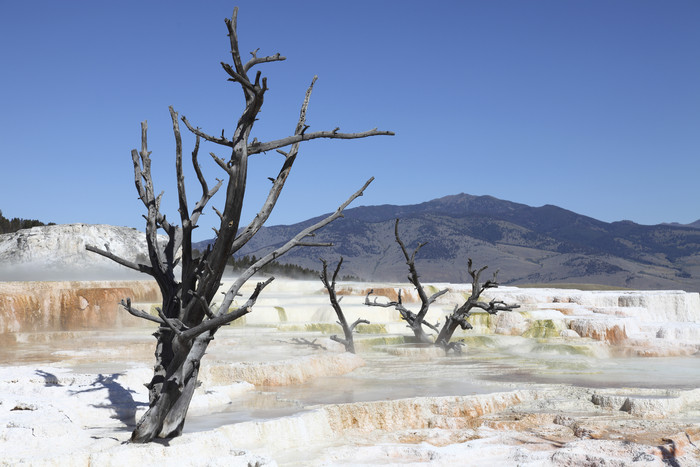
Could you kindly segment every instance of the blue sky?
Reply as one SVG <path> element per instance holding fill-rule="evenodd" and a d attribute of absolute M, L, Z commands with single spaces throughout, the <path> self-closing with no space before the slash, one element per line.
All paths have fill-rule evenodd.
<path fill-rule="evenodd" d="M 314 74 L 319 74 L 307 119 L 312 131 L 338 127 L 347 132 L 378 128 L 396 131 L 396 136 L 353 141 L 308 142 L 302 149 L 270 224 L 293 223 L 332 210 L 372 175 L 377 179 L 357 205 L 412 204 L 459 192 L 491 196 L 536 206 L 552 204 L 606 221 L 629 219 L 639 223 L 692 222 L 700 217 L 700 2 L 694 1 L 376 1 L 208 1 L 204 2 L 162 1 L 32 1 L 0 3 L 0 157 L 3 165 L 0 204 L 3 214 L 60 223 L 108 223 L 142 228 L 142 209 L 135 192 L 129 151 L 140 145 L 140 120 L 148 119 L 156 189 L 165 191 L 165 210 L 176 219 L 173 144 L 168 104 L 209 133 L 231 132 L 243 106 L 240 88 L 228 81 L 218 62 L 230 60 L 224 20 L 238 4 L 241 50 L 284 55 L 288 61 L 260 66 L 270 87 L 254 135 L 262 141 L 292 134 L 304 92 Z M 282 159 L 272 152 L 252 159 L 245 217 L 249 220 L 264 198 Z M 223 147 L 204 146 L 201 159 L 210 180 L 223 174 L 205 156 L 210 150 L 224 156 Z M 211 211 L 201 219 L 198 239 L 210 237 L 216 217 Z M 196 180 L 190 175 L 191 199 L 199 196 Z M 193 140 L 186 135 L 185 150 L 190 151 Z"/>

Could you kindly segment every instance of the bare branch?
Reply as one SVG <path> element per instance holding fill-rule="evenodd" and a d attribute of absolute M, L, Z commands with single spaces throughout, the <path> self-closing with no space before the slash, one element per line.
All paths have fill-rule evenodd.
<path fill-rule="evenodd" d="M 195 292 L 191 290 L 188 293 L 192 295 L 199 302 L 205 313 L 208 318 L 213 318 L 217 315 L 214 314 L 209 306 L 209 304 L 203 297 L 199 295 Z"/>
<path fill-rule="evenodd" d="M 373 129 L 368 131 L 356 133 L 339 133 L 335 131 L 323 131 L 294 135 L 281 139 L 264 143 L 252 144 L 248 146 L 248 154 L 251 155 L 288 146 L 293 144 L 320 138 L 337 139 L 355 139 L 381 135 L 390 136 L 396 135 L 391 131 L 381 131 Z"/>
<path fill-rule="evenodd" d="M 131 306 L 131 299 L 127 297 L 126 302 L 123 299 L 120 303 L 123 308 L 132 315 L 136 317 L 144 319 L 157 323 L 161 325 L 165 325 L 165 323 L 160 319 L 149 314 L 142 310 L 136 309 Z"/>
<path fill-rule="evenodd" d="M 330 336 L 330 339 L 343 345 L 346 349 L 347 352 L 348 348 L 349 342 L 345 339 L 334 334 Z"/>
<path fill-rule="evenodd" d="M 199 216 L 202 214 L 204 208 L 209 201 L 218 191 L 223 184 L 223 180 L 217 179 L 217 184 L 210 190 L 201 170 L 201 168 L 198 162 L 198 153 L 200 142 L 200 137 L 196 136 L 195 146 L 192 152 L 192 164 L 202 189 L 202 194 L 200 199 L 196 204 L 192 212 L 191 219 L 193 227 L 197 224 Z"/>
<path fill-rule="evenodd" d="M 350 329 L 354 331 L 355 328 L 360 324 L 370 324 L 370 321 L 369 321 L 365 319 L 358 318 L 350 327 Z"/>
<path fill-rule="evenodd" d="M 172 228 L 167 228 L 170 239 L 168 245 L 166 255 L 171 263 L 170 269 L 175 267 L 179 260 L 174 258 L 178 248 L 182 245 L 181 258 L 183 263 L 185 287 L 189 288 L 193 286 L 194 280 L 190 273 L 193 266 L 192 247 L 192 239 L 191 235 L 196 222 L 193 224 L 190 218 L 186 193 L 185 180 L 182 163 L 182 142 L 177 112 L 169 105 L 169 110 L 172 122 L 174 136 L 176 143 L 175 159 L 176 165 L 176 177 L 180 219 L 182 227 L 180 231 Z M 196 144 L 195 151 L 198 149 L 199 137 Z M 193 155 L 196 162 L 196 151 Z"/>
<path fill-rule="evenodd" d="M 288 154 L 285 154 L 285 161 L 276 178 L 262 207 L 251 223 L 239 234 L 232 245 L 232 253 L 236 252 L 256 234 L 268 219 L 280 195 L 286 181 L 289 175 L 298 153 L 298 144 L 294 144 Z M 307 110 L 313 88 L 317 78 L 315 75 L 306 92 L 304 100 L 301 107 L 299 119 L 294 133 L 299 133 L 303 129 L 305 122 Z"/>
<path fill-rule="evenodd" d="M 169 328 L 177 335 L 181 337 L 182 336 L 182 332 L 180 328 L 183 327 L 182 323 L 177 320 L 170 318 L 166 317 L 162 311 L 161 307 L 156 307 L 156 312 L 157 310 L 159 316 L 164 323 Z"/>
<path fill-rule="evenodd" d="M 212 152 L 210 152 L 210 155 L 219 166 L 230 175 L 231 174 L 231 170 L 227 163 L 221 158 L 217 156 Z"/>
<path fill-rule="evenodd" d="M 433 325 L 424 319 L 418 320 L 418 316 L 403 305 L 400 299 L 397 301 L 391 301 L 383 303 L 378 301 L 379 300 L 375 297 L 374 301 L 370 301 L 369 296 L 374 293 L 373 289 L 368 292 L 365 298 L 364 304 L 367 306 L 371 306 L 387 308 L 395 308 L 400 314 L 402 319 L 408 323 L 408 327 L 412 329 L 421 325 L 425 325 L 434 331 L 439 332 L 437 325 Z M 436 293 L 436 295 L 445 293 L 447 290 Z M 426 336 L 422 335 L 421 340 Z M 400 296 L 400 290 L 399 292 L 399 298 Z"/>
<path fill-rule="evenodd" d="M 252 84 L 244 74 L 241 74 L 236 71 L 228 64 L 221 62 L 221 65 L 226 72 L 231 76 L 231 80 L 239 83 L 245 90 L 250 92 L 254 94 L 256 90 L 255 85 Z"/>
<path fill-rule="evenodd" d="M 114 254 L 108 251 L 100 249 L 92 245 L 86 245 L 86 250 L 99 254 L 117 263 L 134 270 L 151 275 L 154 275 L 154 271 L 152 267 L 147 265 L 142 264 L 129 261 Z"/>
<path fill-rule="evenodd" d="M 256 51 L 251 53 L 252 57 L 244 66 L 244 70 L 247 72 L 254 66 L 258 64 L 276 61 L 282 61 L 286 60 L 286 57 L 282 56 L 278 53 L 273 56 L 259 57 L 256 56 Z"/>
<path fill-rule="evenodd" d="M 205 133 L 198 128 L 194 128 L 188 121 L 185 116 L 180 117 L 190 132 L 191 132 L 197 136 L 214 143 L 229 147 L 233 147 L 233 142 L 227 139 L 223 135 L 223 131 L 221 137 L 219 138 L 209 135 Z"/>
<path fill-rule="evenodd" d="M 179 207 L 179 211 L 183 228 L 189 228 L 190 221 L 186 195 L 184 176 L 182 164 L 182 142 L 178 120 L 178 115 L 171 105 L 169 109 L 173 126 L 173 131 L 176 143 L 175 157 L 176 163 L 176 173 L 177 187 Z"/>
<path fill-rule="evenodd" d="M 441 296 L 448 292 L 450 290 L 448 289 L 443 289 L 430 296 L 428 300 L 428 303 L 432 304 L 434 302 Z"/>
<path fill-rule="evenodd" d="M 141 126 L 141 152 L 132 151 L 132 158 L 134 167 L 135 183 L 141 199 L 147 209 L 146 224 L 146 239 L 153 273 L 151 274 L 163 288 L 168 280 L 168 262 L 163 249 L 159 248 L 158 229 L 161 225 L 172 239 L 168 246 L 173 247 L 176 233 L 169 224 L 159 210 L 160 202 L 160 195 L 156 198 L 151 173 L 151 160 L 147 145 L 147 121 L 142 121 Z"/>
<path fill-rule="evenodd" d="M 143 183 L 145 181 L 145 177 L 142 170 L 141 163 L 139 156 L 139 152 L 134 148 L 131 153 L 134 170 L 134 181 L 139 197 L 144 205 L 147 207 L 148 206 L 147 199 L 147 195 Z"/>
<path fill-rule="evenodd" d="M 234 7 L 233 13 L 231 19 L 226 18 L 225 21 L 228 31 L 231 48 L 230 52 L 236 69 L 239 73 L 245 74 L 245 70 L 242 63 L 239 49 L 237 33 L 237 21 L 238 7 Z"/>
<path fill-rule="evenodd" d="M 305 238 L 311 236 L 317 231 L 342 216 L 343 210 L 354 200 L 363 195 L 364 191 L 374 179 L 372 176 L 359 190 L 352 195 L 331 214 L 318 222 L 310 226 L 303 230 L 285 244 L 261 258 L 240 275 L 227 292 L 223 303 L 229 303 L 225 306 L 229 306 L 244 283 L 265 265 L 278 258 L 285 253 L 295 247 L 300 246 Z"/>
<path fill-rule="evenodd" d="M 299 345 L 307 345 L 313 347 L 311 348 L 319 349 L 328 350 L 326 347 L 321 344 L 316 343 L 317 339 L 312 340 L 314 341 L 309 341 L 308 339 L 304 338 L 293 338 L 292 343 Z M 333 341 L 335 336 L 334 336 L 330 337 Z"/>
<path fill-rule="evenodd" d="M 201 170 L 201 168 L 198 162 L 198 154 L 200 143 L 200 136 L 196 135 L 195 145 L 191 154 L 192 158 L 192 164 L 199 182 L 202 188 L 203 196 L 209 192 L 207 182 Z M 182 118 L 184 119 L 184 115 Z"/>
<path fill-rule="evenodd" d="M 397 301 L 392 301 L 384 303 L 378 302 L 378 297 L 374 297 L 374 301 L 370 301 L 369 297 L 374 293 L 374 289 L 371 289 L 366 295 L 364 304 L 367 306 L 385 307 L 383 308 L 395 307 L 401 303 Z"/>
<path fill-rule="evenodd" d="M 199 216 L 202 214 L 204 208 L 209 201 L 218 191 L 222 185 L 223 180 L 217 180 L 217 184 L 208 192 L 202 195 L 202 197 L 195 206 L 193 211 L 191 221 L 194 227 L 197 224 Z"/>
<path fill-rule="evenodd" d="M 332 281 L 331 285 L 334 290 L 335 290 L 336 281 L 337 277 L 342 265 L 343 261 L 344 260 L 342 256 L 341 257 L 336 267 L 332 276 Z M 322 261 L 325 265 L 325 261 L 322 260 Z"/>
<path fill-rule="evenodd" d="M 479 308 L 491 314 L 496 314 L 500 311 L 511 311 L 515 309 L 521 307 L 516 304 L 508 304 L 502 301 L 492 300 L 488 303 L 480 302 L 476 302 L 473 307 Z"/>
<path fill-rule="evenodd" d="M 213 318 L 205 321 L 196 326 L 181 333 L 181 339 L 186 340 L 192 339 L 205 332 L 214 330 L 237 319 L 246 314 L 252 311 L 252 307 L 255 303 L 259 295 L 265 287 L 274 280 L 274 277 L 270 277 L 266 281 L 257 283 L 255 290 L 246 303 L 241 307 L 231 312 L 226 312 L 229 306 L 222 304 L 217 315 Z"/>

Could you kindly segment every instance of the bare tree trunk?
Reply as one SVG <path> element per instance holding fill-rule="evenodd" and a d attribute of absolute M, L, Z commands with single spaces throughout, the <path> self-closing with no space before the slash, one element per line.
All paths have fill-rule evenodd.
<path fill-rule="evenodd" d="M 472 279 L 472 287 L 470 296 L 464 304 L 458 307 L 456 306 L 452 314 L 448 316 L 435 342 L 439 346 L 445 349 L 445 351 L 453 350 L 459 353 L 459 344 L 450 342 L 458 326 L 464 330 L 473 328 L 467 320 L 471 313 L 472 309 L 477 308 L 494 315 L 501 311 L 511 311 L 519 307 L 519 305 L 507 304 L 502 301 L 492 300 L 488 303 L 479 301 L 481 295 L 486 289 L 498 287 L 497 277 L 498 271 L 494 273 L 492 279 L 480 284 L 480 276 L 483 271 L 487 269 L 486 265 L 477 270 L 473 269 L 472 259 L 468 258 L 468 272 Z"/>
<path fill-rule="evenodd" d="M 330 246 L 308 240 L 318 230 L 341 216 L 345 207 L 362 194 L 373 179 L 369 180 L 333 213 L 302 231 L 284 245 L 257 261 L 241 274 L 224 295 L 223 303 L 215 311 L 209 307 L 219 288 L 228 259 L 249 241 L 267 221 L 278 199 L 298 154 L 300 143 L 314 139 L 355 139 L 378 135 L 393 135 L 393 132 L 373 130 L 357 133 L 340 133 L 338 129 L 307 133 L 306 114 L 316 76 L 307 90 L 293 136 L 267 142 L 248 141 L 262 106 L 268 80 L 258 71 L 252 81 L 248 75 L 249 70 L 260 64 L 286 60 L 279 54 L 258 58 L 256 50 L 245 64 L 242 60 L 238 45 L 236 8 L 231 19 L 226 19 L 233 65 L 221 63 L 230 80 L 239 84 L 245 98 L 245 109 L 238 120 L 231 139 L 212 136 L 193 126 L 170 106 L 170 112 L 176 144 L 175 155 L 180 226 L 172 225 L 160 209 L 162 193 L 156 196 L 151 175 L 151 160 L 147 145 L 147 122 L 142 122 L 141 151 L 133 150 L 134 183 L 146 211 L 146 236 L 150 264 L 144 264 L 119 257 L 108 251 L 92 246 L 85 247 L 130 268 L 151 275 L 157 282 L 164 298 L 157 317 L 132 307 L 130 298 L 121 303 L 131 315 L 157 323 L 154 375 L 147 385 L 149 392 L 149 408 L 137 425 L 130 440 L 139 443 L 148 442 L 157 437 L 168 438 L 181 434 L 192 396 L 196 387 L 201 359 L 218 329 L 250 312 L 260 293 L 274 278 L 258 283 L 245 304 L 237 308 L 230 308 L 242 286 L 261 268 L 293 248 L 301 246 Z M 284 156 L 284 161 L 264 203 L 251 223 L 241 230 L 240 221 L 247 181 L 248 156 L 275 149 Z M 222 211 L 213 207 L 220 220 L 214 242 L 200 258 L 193 257 L 192 233 L 204 208 L 225 182 L 226 192 Z M 195 136 L 192 162 L 202 193 L 193 210 L 189 210 L 182 161 L 182 143 L 179 124 L 180 119 Z M 226 147 L 231 152 L 228 161 L 211 152 L 211 157 L 224 173 L 226 181 L 220 180 L 210 189 L 198 162 L 198 153 L 201 139 Z M 178 264 L 181 268 L 179 280 L 175 276 Z"/>
<path fill-rule="evenodd" d="M 398 227 L 400 219 L 396 219 L 394 232 L 396 241 L 399 245 L 409 268 L 409 274 L 408 279 L 415 287 L 421 302 L 421 306 L 418 313 L 414 313 L 403 306 L 401 293 L 398 294 L 398 301 L 393 301 L 386 303 L 378 302 L 376 297 L 374 301 L 370 301 L 369 296 L 374 292 L 371 289 L 365 299 L 365 304 L 369 306 L 394 307 L 400 314 L 403 320 L 407 322 L 408 326 L 413 332 L 416 339 L 419 343 L 429 344 L 433 344 L 433 340 L 425 331 L 423 326 L 426 326 L 437 334 L 438 332 L 438 325 L 433 325 L 425 320 L 428 311 L 431 304 L 441 296 L 447 292 L 447 289 L 439 291 L 429 297 L 426 293 L 419 279 L 419 275 L 415 266 L 415 258 L 418 252 L 426 243 L 419 243 L 411 255 L 409 253 L 399 235 Z"/>
<path fill-rule="evenodd" d="M 353 333 L 356 327 L 360 324 L 371 324 L 368 320 L 362 319 L 358 319 L 350 326 L 347 321 L 340 305 L 341 296 L 340 300 L 336 295 L 335 286 L 337 276 L 343 262 L 343 258 L 341 257 L 333 273 L 331 281 L 329 281 L 327 271 L 327 262 L 321 258 L 322 266 L 322 271 L 320 275 L 321 280 L 329 294 L 329 299 L 334 310 L 338 318 L 338 324 L 340 324 L 344 333 L 344 339 L 332 334 L 331 339 L 344 345 L 346 350 L 354 354 L 355 350 Z"/>
<path fill-rule="evenodd" d="M 166 383 L 161 392 L 151 404 L 148 410 L 138 423 L 136 428 L 132 434 L 131 441 L 137 443 L 148 442 L 156 437 L 167 438 L 178 436 L 182 433 L 186 416 L 197 382 L 200 361 L 204 354 L 209 343 L 213 338 L 213 330 L 197 337 L 187 354 L 178 358 L 179 365 L 173 370 L 182 372 L 184 379 L 181 386 L 176 380 L 172 380 L 166 376 Z"/>

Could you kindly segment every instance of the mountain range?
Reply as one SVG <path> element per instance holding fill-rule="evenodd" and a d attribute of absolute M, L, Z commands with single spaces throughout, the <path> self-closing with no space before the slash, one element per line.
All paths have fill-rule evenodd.
<path fill-rule="evenodd" d="M 571 284 L 596 284 L 637 289 L 680 289 L 700 292 L 700 221 L 685 225 L 673 224 L 641 225 L 628 221 L 607 223 L 551 205 L 534 207 L 490 197 L 459 194 L 414 205 L 400 206 L 389 205 L 357 207 L 345 211 L 345 217 L 337 220 L 318 233 L 314 241 L 334 243 L 330 248 L 298 248 L 281 257 L 279 261 L 319 270 L 321 257 L 333 264 L 342 256 L 344 260 L 341 276 L 356 276 L 366 280 L 405 281 L 408 270 L 394 236 L 395 219 L 400 218 L 399 233 L 410 252 L 420 242 L 428 242 L 416 255 L 416 265 L 423 280 L 431 282 L 470 282 L 466 261 L 472 257 L 475 267 L 488 266 L 487 272 L 499 270 L 499 282 L 511 285 L 564 283 Z M 104 225 L 73 224 L 35 227 L 0 236 L 0 280 L 64 280 L 111 278 L 137 274 L 106 259 L 85 251 L 85 244 L 94 244 L 131 259 L 146 259 L 145 234 L 134 229 Z M 305 227 L 319 220 L 320 216 L 297 224 L 264 227 L 236 256 L 263 255 L 286 242 Z M 209 240 L 195 245 L 202 251 Z"/>
<path fill-rule="evenodd" d="M 400 217 L 399 234 L 411 252 L 419 242 L 428 242 L 416 255 L 416 266 L 423 280 L 439 282 L 464 282 L 470 280 L 467 270 L 467 259 L 472 258 L 476 267 L 489 266 L 488 271 L 499 270 L 498 280 L 503 284 L 562 283 L 587 283 L 642 289 L 682 289 L 700 292 L 700 221 L 687 225 L 672 224 L 642 225 L 629 221 L 607 223 L 551 205 L 534 207 L 486 196 L 459 194 L 414 205 L 398 206 L 392 205 L 366 206 L 347 209 L 344 217 L 329 225 L 317 235 L 314 241 L 334 243 L 332 247 L 296 248 L 280 258 L 280 262 L 294 263 L 307 268 L 320 269 L 320 257 L 332 263 L 344 257 L 342 275 L 354 275 L 365 279 L 388 281 L 405 280 L 408 270 L 394 236 L 394 220 Z M 319 220 L 321 216 L 297 224 L 264 227 L 238 254 L 263 256 L 284 243 L 305 227 Z M 197 249 L 205 249 L 209 240 L 196 244 Z"/>

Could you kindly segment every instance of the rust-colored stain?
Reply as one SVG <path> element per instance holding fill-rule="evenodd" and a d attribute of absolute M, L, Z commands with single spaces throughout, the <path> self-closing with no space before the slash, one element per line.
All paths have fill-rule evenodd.
<path fill-rule="evenodd" d="M 130 296 L 134 302 L 152 303 L 160 301 L 160 294 L 156 282 L 140 281 L 124 281 L 122 282 L 17 282 L 0 284 L 0 334 L 12 332 L 62 331 L 111 328 L 119 325 L 122 317 L 128 319 L 119 305 L 120 301 Z"/>

